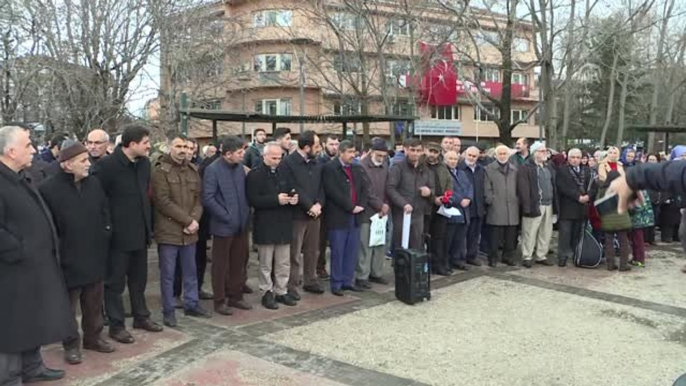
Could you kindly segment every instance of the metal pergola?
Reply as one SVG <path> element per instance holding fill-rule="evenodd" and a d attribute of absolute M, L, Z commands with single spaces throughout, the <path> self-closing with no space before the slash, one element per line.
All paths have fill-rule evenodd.
<path fill-rule="evenodd" d="M 672 125 L 632 125 L 627 128 L 632 129 L 639 132 L 654 133 L 665 133 L 664 147 L 663 151 L 668 152 L 669 148 L 669 139 L 670 133 L 686 133 L 686 126 Z"/>
<path fill-rule="evenodd" d="M 218 121 L 236 122 L 271 123 L 272 127 L 272 134 L 276 129 L 278 124 L 297 123 L 313 124 L 322 123 L 337 123 L 342 125 L 343 138 L 347 137 L 347 124 L 352 123 L 403 122 L 410 126 L 419 117 L 411 116 L 379 115 L 285 115 L 272 115 L 259 113 L 243 112 L 237 112 L 221 110 L 193 109 L 181 109 L 181 132 L 188 135 L 188 120 L 192 118 L 212 121 L 212 137 L 214 142 L 218 139 L 217 124 Z"/>

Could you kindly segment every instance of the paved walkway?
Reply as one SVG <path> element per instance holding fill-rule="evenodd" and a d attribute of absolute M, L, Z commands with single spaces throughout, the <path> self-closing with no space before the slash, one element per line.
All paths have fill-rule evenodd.
<path fill-rule="evenodd" d="M 231 316 L 215 316 L 207 321 L 178 316 L 180 326 L 155 335 L 132 330 L 138 341 L 132 345 L 117 345 L 118 352 L 108 355 L 86 351 L 83 365 L 69 366 L 63 363 L 61 346 L 45 348 L 47 364 L 68 370 L 68 377 L 55 385 L 169 385 L 180 386 L 223 385 L 323 385 L 395 386 L 408 385 L 503 385 L 646 386 L 669 385 L 686 370 L 686 275 L 678 272 L 684 260 L 677 244 L 651 249 L 647 267 L 624 274 L 598 269 L 538 267 L 528 270 L 519 267 L 477 268 L 445 278 L 435 278 L 433 300 L 411 307 L 395 301 L 392 286 L 378 286 L 372 291 L 342 297 L 305 295 L 298 307 L 270 311 L 260 307 L 257 293 L 248 297 L 256 309 Z M 152 253 L 149 298 L 152 310 L 159 310 L 156 260 Z"/>

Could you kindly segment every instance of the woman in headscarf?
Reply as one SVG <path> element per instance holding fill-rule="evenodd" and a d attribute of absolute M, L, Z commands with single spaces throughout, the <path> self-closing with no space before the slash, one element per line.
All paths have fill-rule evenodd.
<path fill-rule="evenodd" d="M 622 163 L 623 167 L 627 168 L 630 167 L 635 166 L 636 162 L 636 151 L 634 148 L 630 147 L 626 147 L 622 152 L 620 159 L 621 163 Z"/>

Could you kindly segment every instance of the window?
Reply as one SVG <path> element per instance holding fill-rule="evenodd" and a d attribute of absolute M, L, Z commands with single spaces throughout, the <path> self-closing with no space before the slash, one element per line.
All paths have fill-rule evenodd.
<path fill-rule="evenodd" d="M 499 70 L 497 69 L 487 68 L 480 71 L 478 68 L 475 72 L 475 79 L 479 79 L 480 78 L 481 81 L 488 82 L 498 82 L 500 81 L 499 74 Z M 481 77 L 479 77 L 480 73 Z"/>
<path fill-rule="evenodd" d="M 456 28 L 450 25 L 439 24 L 435 24 L 428 27 L 428 32 L 429 34 L 428 39 L 433 42 L 439 43 L 446 42 L 455 42 L 459 39 L 459 34 Z"/>
<path fill-rule="evenodd" d="M 399 59 L 390 59 L 385 62 L 386 67 L 385 72 L 385 76 L 387 84 L 393 86 L 397 86 L 401 84 L 400 78 L 409 74 L 411 65 L 411 63 L 409 60 Z"/>
<path fill-rule="evenodd" d="M 497 46 L 499 43 L 499 36 L 498 32 L 494 31 L 478 31 L 475 37 L 478 46 L 483 46 L 488 45 Z"/>
<path fill-rule="evenodd" d="M 216 100 L 214 101 L 202 101 L 192 102 L 191 107 L 193 108 L 197 108 L 209 110 L 220 110 L 221 106 L 221 101 Z"/>
<path fill-rule="evenodd" d="M 343 116 L 352 115 L 361 115 L 361 107 L 360 103 L 353 101 L 347 101 L 345 102 L 338 102 L 334 103 L 334 115 L 345 115 Z"/>
<path fill-rule="evenodd" d="M 413 110 L 411 105 L 407 102 L 395 102 L 391 107 L 390 115 L 397 116 L 411 116 Z"/>
<path fill-rule="evenodd" d="M 253 14 L 254 18 L 254 27 L 256 28 L 273 26 L 282 27 L 290 27 L 292 24 L 292 10 L 266 10 L 264 11 L 258 11 Z"/>
<path fill-rule="evenodd" d="M 522 38 L 514 38 L 513 41 L 512 47 L 514 51 L 519 52 L 529 52 L 530 47 L 529 44 L 529 40 Z"/>
<path fill-rule="evenodd" d="M 334 25 L 337 29 L 352 31 L 358 29 L 361 24 L 358 17 L 356 15 L 344 12 L 337 12 L 332 15 L 332 21 Z"/>
<path fill-rule="evenodd" d="M 390 35 L 403 36 L 410 36 L 410 22 L 403 20 L 392 20 L 388 22 L 389 33 Z"/>
<path fill-rule="evenodd" d="M 528 76 L 527 74 L 517 73 L 513 73 L 512 76 L 512 84 L 528 85 Z"/>
<path fill-rule="evenodd" d="M 361 62 L 360 57 L 353 53 L 347 52 L 341 52 L 333 56 L 333 66 L 335 71 L 340 72 L 348 72 L 350 73 L 359 72 L 361 68 Z"/>
<path fill-rule="evenodd" d="M 263 100 L 258 100 L 255 105 L 255 112 L 270 115 L 291 115 L 291 99 L 267 99 Z"/>
<path fill-rule="evenodd" d="M 474 121 L 492 122 L 499 118 L 500 114 L 499 110 L 491 106 L 485 106 L 486 109 L 482 109 L 478 106 L 474 106 Z M 492 111 L 495 115 L 495 117 L 487 112 Z"/>
<path fill-rule="evenodd" d="M 528 124 L 528 121 L 525 121 L 528 112 L 526 110 L 514 109 L 512 110 L 511 111 L 511 122 L 523 121 Z"/>
<path fill-rule="evenodd" d="M 452 106 L 431 106 L 431 118 L 441 120 L 459 120 L 460 107 L 461 106 L 457 105 Z"/>
<path fill-rule="evenodd" d="M 266 72 L 287 71 L 291 71 L 292 55 L 290 54 L 265 54 L 261 55 L 256 55 L 254 58 L 254 70 L 258 72 Z"/>

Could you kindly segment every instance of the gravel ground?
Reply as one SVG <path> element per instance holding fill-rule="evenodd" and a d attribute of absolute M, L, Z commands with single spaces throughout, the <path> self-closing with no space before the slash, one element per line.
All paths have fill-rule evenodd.
<path fill-rule="evenodd" d="M 273 334 L 265 338 L 294 348 L 371 369 L 435 385 L 454 385 L 599 386 L 603 385 L 640 386 L 669 385 L 686 370 L 683 359 L 686 354 L 686 324 L 679 318 L 616 304 L 484 277 L 435 291 L 432 301 L 412 307 L 396 302 Z"/>

